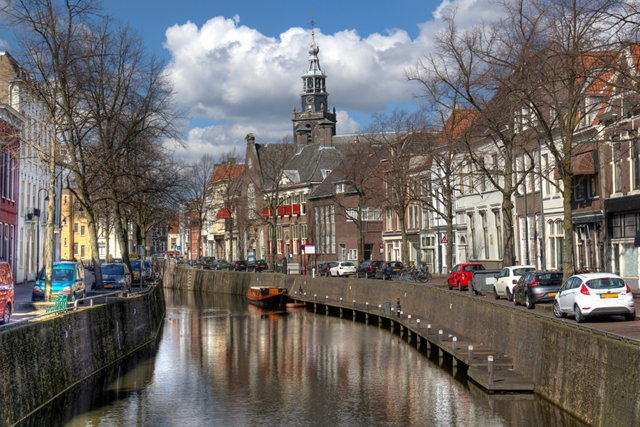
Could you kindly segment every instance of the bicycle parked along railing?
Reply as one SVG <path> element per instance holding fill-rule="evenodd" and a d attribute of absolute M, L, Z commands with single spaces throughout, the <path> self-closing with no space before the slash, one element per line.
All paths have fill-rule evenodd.
<path fill-rule="evenodd" d="M 412 283 L 427 283 L 431 281 L 432 277 L 427 268 L 420 269 L 413 267 L 409 267 L 397 275 L 392 277 L 392 280 L 397 281 Z"/>

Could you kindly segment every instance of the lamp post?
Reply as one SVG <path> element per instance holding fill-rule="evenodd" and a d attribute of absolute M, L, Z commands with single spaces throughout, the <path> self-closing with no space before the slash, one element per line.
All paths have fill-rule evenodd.
<path fill-rule="evenodd" d="M 526 265 L 530 265 L 529 249 L 528 226 L 528 214 L 527 199 L 527 195 L 526 180 L 524 186 L 524 194 L 525 216 L 524 226 L 525 230 L 525 247 Z M 517 190 L 513 193 L 515 197 L 520 197 L 521 195 Z"/>
<path fill-rule="evenodd" d="M 41 209 L 38 209 L 37 214 L 37 232 L 36 239 L 37 237 L 36 259 L 36 276 L 39 272 L 39 259 L 40 247 L 39 243 L 40 237 L 39 229 L 41 213 Z M 40 195 L 39 197 L 41 191 L 45 191 L 46 195 L 44 201 L 47 202 L 49 201 L 49 194 L 48 190 L 44 188 L 40 188 L 38 191 L 38 200 L 40 199 Z"/>

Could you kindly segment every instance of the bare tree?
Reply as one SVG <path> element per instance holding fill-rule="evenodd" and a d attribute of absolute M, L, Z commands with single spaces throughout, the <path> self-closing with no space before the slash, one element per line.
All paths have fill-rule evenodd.
<path fill-rule="evenodd" d="M 211 203 L 207 203 L 210 199 L 211 194 L 212 178 L 216 169 L 216 162 L 210 154 L 206 154 L 190 165 L 184 172 L 182 177 L 183 181 L 183 187 L 185 194 L 187 209 L 193 216 L 191 226 L 198 228 L 197 255 L 198 260 L 201 254 L 202 240 L 202 229 L 208 214 L 212 208 Z"/>
<path fill-rule="evenodd" d="M 381 147 L 369 141 L 363 135 L 358 138 L 359 142 L 345 146 L 340 152 L 341 158 L 339 163 L 332 171 L 331 176 L 338 181 L 337 188 L 340 190 L 333 189 L 334 193 L 333 200 L 340 209 L 336 211 L 345 217 L 347 221 L 353 222 L 357 230 L 358 264 L 362 263 L 364 254 L 365 244 L 364 234 L 367 223 L 373 218 L 364 215 L 365 210 L 370 207 L 375 209 L 382 215 L 381 207 L 383 200 L 380 190 L 383 186 L 380 156 Z M 377 220 L 382 221 L 382 216 Z"/>
<path fill-rule="evenodd" d="M 425 126 L 425 117 L 422 111 L 411 113 L 404 110 L 396 110 L 389 114 L 378 114 L 373 116 L 373 122 L 365 133 L 366 139 L 380 146 L 382 162 L 380 175 L 384 184 L 381 192 L 385 205 L 393 209 L 397 217 L 400 230 L 402 234 L 402 242 L 401 249 L 403 262 L 408 262 L 409 256 L 407 243 L 406 218 L 407 209 L 410 203 L 416 201 L 414 189 L 416 185 L 415 176 L 409 173 L 412 159 L 424 150 L 425 139 L 430 136 Z"/>

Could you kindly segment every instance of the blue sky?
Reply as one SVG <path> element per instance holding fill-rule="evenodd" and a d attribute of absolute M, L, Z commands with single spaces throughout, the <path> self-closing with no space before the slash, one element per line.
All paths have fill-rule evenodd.
<path fill-rule="evenodd" d="M 291 112 L 293 106 L 300 107 L 301 76 L 307 65 L 312 15 L 316 23 L 316 40 L 320 47 L 320 64 L 327 77 L 330 107 L 338 111 L 338 134 L 352 133 L 368 125 L 371 114 L 397 107 L 413 109 L 419 102 L 413 97 L 420 89 L 417 83 L 407 81 L 403 73 L 433 49 L 433 38 L 443 25 L 437 18 L 449 7 L 456 7 L 461 28 L 497 17 L 489 0 L 460 0 L 345 1 L 327 0 L 317 3 L 274 0 L 268 2 L 189 0 L 176 1 L 156 0 L 108 0 L 103 3 L 108 11 L 140 31 L 150 50 L 167 59 L 167 72 L 175 86 L 178 104 L 189 110 L 190 123 L 185 133 L 187 148 L 177 150 L 177 156 L 194 159 L 206 152 L 218 157 L 235 148 L 240 155 L 244 155 L 245 135 L 251 131 L 260 141 L 274 142 L 292 133 Z M 0 37 L 10 43 L 10 36 L 0 31 Z"/>

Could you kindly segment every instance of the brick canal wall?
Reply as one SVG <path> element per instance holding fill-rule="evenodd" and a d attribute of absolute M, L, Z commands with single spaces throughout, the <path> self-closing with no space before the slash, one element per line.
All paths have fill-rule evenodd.
<path fill-rule="evenodd" d="M 0 426 L 9 426 L 15 423 L 73 385 L 155 339 L 164 317 L 165 305 L 162 285 L 157 285 L 148 293 L 89 308 L 85 307 L 43 320 L 28 321 L 18 326 L 0 330 Z"/>
<path fill-rule="evenodd" d="M 172 278 L 167 277 L 166 286 L 221 293 L 243 295 L 250 285 L 273 285 L 287 288 L 292 292 L 302 289 L 310 297 L 317 293 L 319 303 L 328 296 L 334 301 L 343 298 L 346 304 L 355 300 L 361 304 L 367 302 L 374 308 L 388 300 L 394 308 L 399 297 L 403 311 L 421 319 L 423 324 L 429 322 L 450 328 L 462 335 L 512 357 L 515 371 L 531 379 L 535 385 L 535 392 L 592 425 L 605 427 L 614 426 L 640 426 L 640 346 L 567 325 L 556 319 L 543 317 L 507 306 L 496 304 L 461 294 L 424 286 L 382 281 L 329 278 L 315 278 L 269 274 L 228 273 L 181 268 L 171 268 Z"/>

